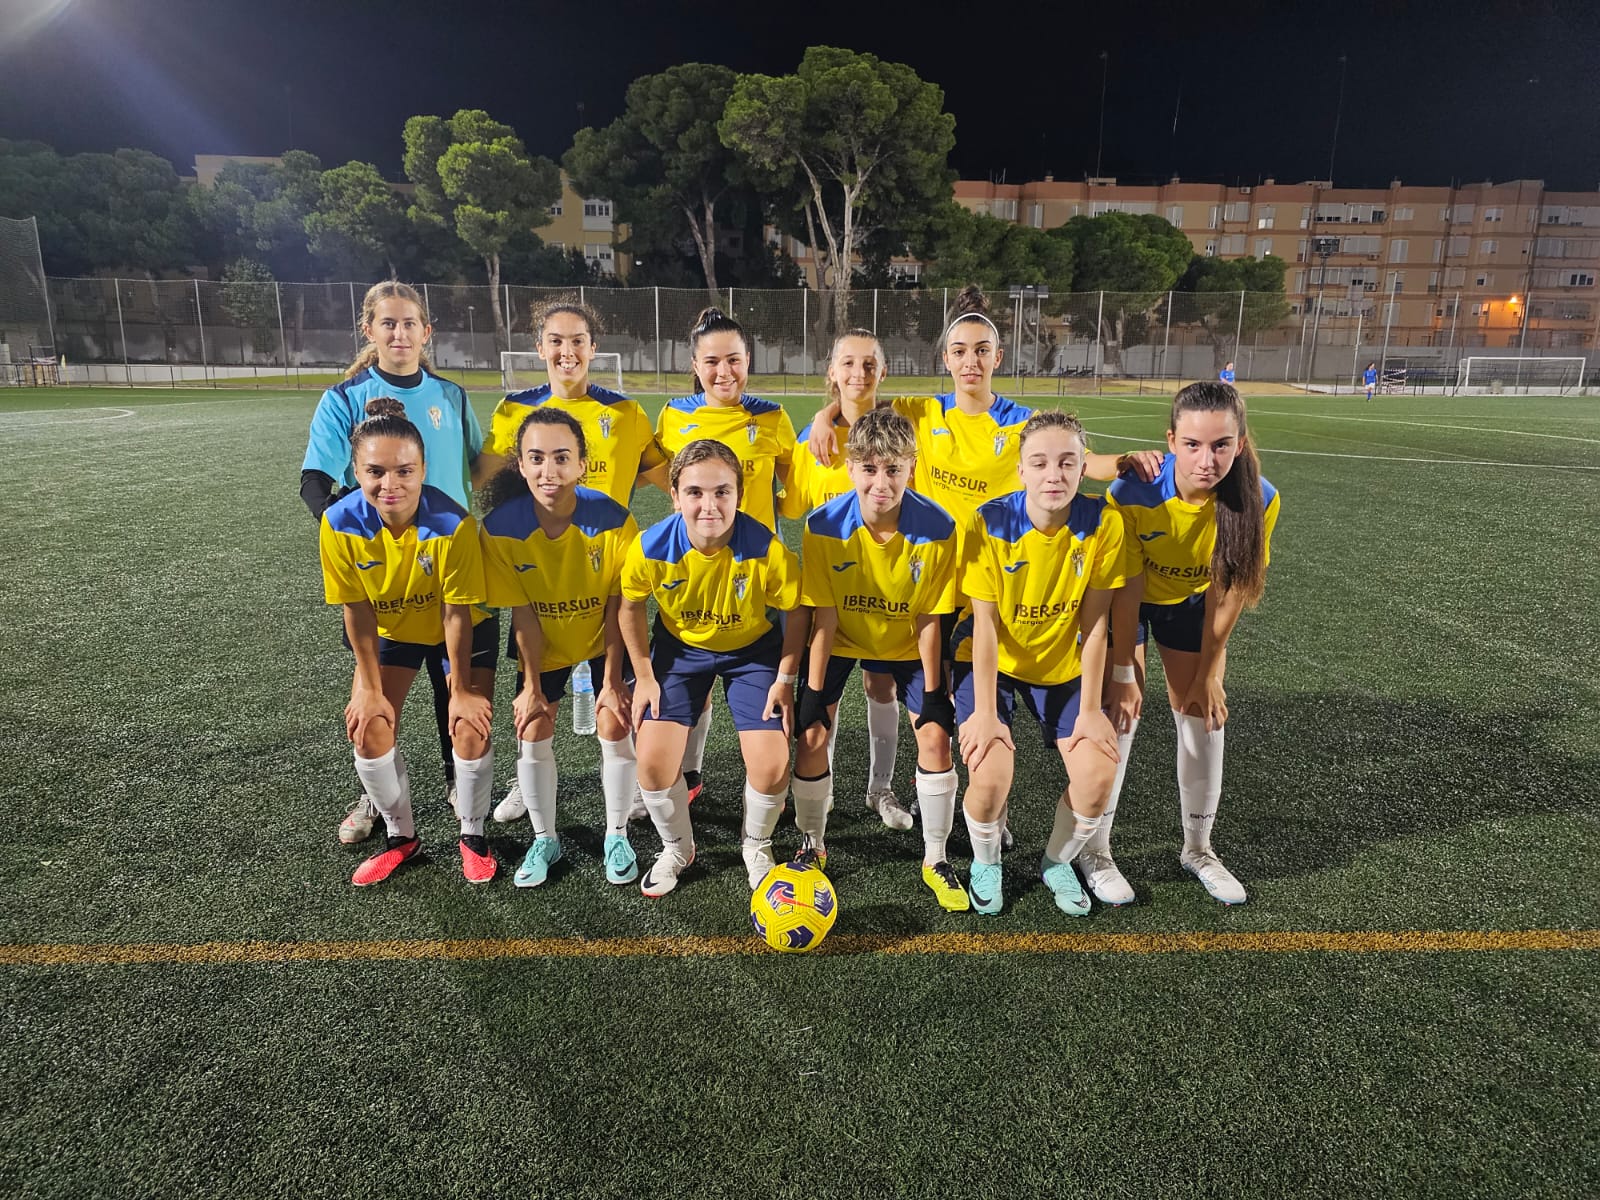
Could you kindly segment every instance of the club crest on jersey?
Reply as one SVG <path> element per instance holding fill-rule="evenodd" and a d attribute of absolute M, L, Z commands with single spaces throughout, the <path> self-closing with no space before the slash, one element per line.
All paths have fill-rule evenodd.
<path fill-rule="evenodd" d="M 602 551 L 599 546 L 589 548 L 588 554 L 588 558 L 591 568 L 594 573 L 599 573 L 602 566 Z"/>
<path fill-rule="evenodd" d="M 910 561 L 909 568 L 912 582 L 914 585 L 919 584 L 923 571 L 923 560 L 917 558 Z"/>
<path fill-rule="evenodd" d="M 597 423 L 600 434 L 602 438 L 610 439 L 613 421 L 613 418 L 608 414 L 599 417 Z"/>
<path fill-rule="evenodd" d="M 755 445 L 758 437 L 758 428 L 754 421 L 747 423 L 746 430 L 748 443 L 753 446 Z"/>
<path fill-rule="evenodd" d="M 993 440 L 993 452 L 997 458 L 1003 454 L 1007 440 L 1007 435 L 1003 433 L 996 435 Z"/>
<path fill-rule="evenodd" d="M 1075 547 L 1071 555 L 1071 564 L 1076 578 L 1081 578 L 1083 574 L 1085 563 L 1085 555 L 1084 550 L 1080 547 Z"/>
<path fill-rule="evenodd" d="M 435 430 L 441 429 L 442 423 L 443 412 L 441 408 L 437 406 L 431 406 L 428 410 L 428 416 L 432 425 Z"/>
<path fill-rule="evenodd" d="M 434 567 L 434 560 L 431 554 L 426 551 L 422 551 L 418 556 L 416 561 L 418 566 L 426 576 L 432 577 Z"/>
<path fill-rule="evenodd" d="M 738 574 L 733 579 L 733 589 L 736 599 L 741 602 L 745 599 L 748 589 L 748 575 L 744 574 Z"/>

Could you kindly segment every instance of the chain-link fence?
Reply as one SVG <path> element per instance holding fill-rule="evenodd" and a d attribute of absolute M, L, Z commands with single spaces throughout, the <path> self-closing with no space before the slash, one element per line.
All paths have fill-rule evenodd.
<path fill-rule="evenodd" d="M 1232 361 L 1239 381 L 1353 388 L 1368 362 L 1403 365 L 1414 386 L 1452 382 L 1461 357 L 1476 354 L 1583 356 L 1600 365 L 1600 305 L 1563 296 L 1519 298 L 1519 304 L 1476 302 L 1457 293 L 1380 297 L 1331 289 L 1305 298 L 1271 293 L 1085 292 L 993 298 L 1007 392 L 1091 391 L 1116 380 L 1141 383 L 1211 378 Z M 74 382 L 226 384 L 252 381 L 320 388 L 360 350 L 359 310 L 366 284 L 96 279 L 49 279 L 51 337 Z M 678 393 L 691 386 L 688 332 L 709 300 L 704 290 L 653 288 L 553 288 L 425 285 L 422 290 L 434 328 L 430 352 L 437 370 L 499 373 L 502 350 L 534 350 L 532 309 L 549 299 L 579 299 L 599 314 L 602 350 L 618 354 L 630 388 Z M 732 289 L 719 292 L 717 304 L 745 325 L 752 342 L 751 372 L 765 390 L 821 390 L 827 355 L 840 328 L 833 295 L 804 289 Z M 951 290 L 858 290 L 849 294 L 846 327 L 873 330 L 882 341 L 891 377 L 937 381 L 943 370 L 939 340 L 950 316 Z"/>

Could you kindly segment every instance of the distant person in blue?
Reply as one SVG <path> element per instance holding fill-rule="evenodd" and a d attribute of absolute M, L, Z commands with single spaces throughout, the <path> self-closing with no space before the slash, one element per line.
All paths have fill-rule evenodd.
<path fill-rule="evenodd" d="M 1219 381 L 1232 385 L 1236 380 L 1235 366 L 1234 362 L 1229 360 L 1219 374 Z"/>
<path fill-rule="evenodd" d="M 1378 381 L 1378 370 L 1376 362 L 1369 362 L 1364 374 L 1364 381 L 1366 400 L 1370 402 L 1373 398 Z"/>
<path fill-rule="evenodd" d="M 373 285 L 364 296 L 359 329 L 368 342 L 347 371 L 344 380 L 325 391 L 312 417 L 309 442 L 302 469 L 300 494 L 315 520 L 345 492 L 356 487 L 350 438 L 356 425 L 364 419 L 367 401 L 384 396 L 396 398 L 423 437 L 427 484 L 442 491 L 464 508 L 471 508 L 471 474 L 483 446 L 483 432 L 462 387 L 435 374 L 423 349 L 433 333 L 421 295 L 407 284 L 391 280 Z M 454 789 L 454 762 L 449 730 L 449 693 L 442 654 L 431 654 L 424 660 L 432 687 L 447 789 Z M 339 826 L 340 841 L 352 845 L 371 835 L 377 812 L 364 794 Z"/>

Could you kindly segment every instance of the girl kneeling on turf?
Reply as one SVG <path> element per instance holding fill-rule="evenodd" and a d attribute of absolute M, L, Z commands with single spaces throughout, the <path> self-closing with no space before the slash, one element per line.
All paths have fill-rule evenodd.
<path fill-rule="evenodd" d="M 484 608 L 483 566 L 477 524 L 467 511 L 442 491 L 424 483 L 423 437 L 397 400 L 377 397 L 366 403 L 367 419 L 356 425 L 351 438 L 357 487 L 326 509 L 320 524 L 320 549 L 327 603 L 343 605 L 346 632 L 356 660 L 352 696 L 345 713 L 359 779 L 388 827 L 387 849 L 367 859 L 351 877 L 358 887 L 383 881 L 420 849 L 413 822 L 407 772 L 397 744 L 398 717 L 416 672 L 430 652 L 446 656 L 449 694 L 449 733 L 454 747 L 462 872 L 470 883 L 488 882 L 497 870 L 483 834 L 492 786 L 491 707 L 499 624 Z"/>
<path fill-rule="evenodd" d="M 739 737 L 747 775 L 744 798 L 743 855 L 752 889 L 773 865 L 771 838 L 788 790 L 788 733 L 791 726 L 793 690 L 809 624 L 798 610 L 799 565 L 795 556 L 768 527 L 738 510 L 744 481 L 738 457 L 721 442 L 697 440 L 682 448 L 670 467 L 670 486 L 676 512 L 647 530 L 628 550 L 622 578 L 621 631 L 637 675 L 632 695 L 641 793 L 664 848 L 641 882 L 641 891 L 652 898 L 670 893 L 696 854 L 682 764 L 687 737 L 719 676 Z M 654 639 L 646 637 L 646 600 L 654 596 L 659 610 Z M 781 624 L 774 623 L 770 609 L 785 614 Z"/>
<path fill-rule="evenodd" d="M 514 438 L 514 461 L 489 483 L 484 502 L 492 508 L 482 523 L 488 603 L 510 608 L 520 664 L 538 663 L 538 669 L 521 671 L 513 712 L 519 744 L 517 775 L 534 839 L 513 880 L 518 887 L 541 886 L 562 852 L 556 829 L 557 767 L 552 745 L 560 701 L 574 665 L 587 661 L 597 682 L 596 715 L 606 822 L 603 855 L 608 882 L 621 885 L 637 879 L 636 857 L 627 840 L 627 823 L 636 784 L 630 696 L 624 677 L 624 654 L 617 619 L 623 558 L 639 531 L 630 511 L 604 493 L 578 484 L 587 470 L 587 442 L 579 422 L 561 410 L 539 407 L 527 414 Z"/>
<path fill-rule="evenodd" d="M 1095 830 L 1113 783 L 1117 761 L 1115 734 L 1100 706 L 1112 591 L 1124 584 L 1127 567 L 1121 515 L 1099 497 L 1077 494 L 1085 470 L 1086 438 L 1077 418 L 1050 410 L 1031 416 L 1021 432 L 1019 472 L 1024 490 L 982 504 L 967 535 L 965 585 L 969 605 L 958 626 L 954 673 L 961 748 L 970 773 L 964 804 L 974 857 L 969 887 L 973 908 L 986 915 L 1002 909 L 1001 831 L 1013 778 L 1012 718 L 1018 696 L 1060 752 L 1070 782 L 1060 797 L 1040 871 L 1059 908 L 1070 915 L 1085 915 L 1090 907 L 1070 864 Z"/>

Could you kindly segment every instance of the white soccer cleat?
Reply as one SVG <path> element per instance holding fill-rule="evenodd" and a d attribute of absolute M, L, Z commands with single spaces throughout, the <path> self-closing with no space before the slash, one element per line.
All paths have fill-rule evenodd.
<path fill-rule="evenodd" d="M 1180 857 L 1182 867 L 1198 878 L 1211 896 L 1223 904 L 1232 905 L 1245 903 L 1247 899 L 1246 890 L 1236 878 L 1220 861 L 1213 851 L 1208 850 L 1197 854 L 1185 850 Z"/>
<path fill-rule="evenodd" d="M 1132 903 L 1136 899 L 1134 891 L 1109 854 L 1085 850 L 1079 854 L 1075 860 L 1089 889 L 1102 904 L 1110 906 L 1122 906 Z"/>
<path fill-rule="evenodd" d="M 513 781 L 505 796 L 494 808 L 492 814 L 493 820 L 499 823 L 509 823 L 522 819 L 528 812 L 521 793 L 519 782 Z"/>
<path fill-rule="evenodd" d="M 694 852 L 691 848 L 687 858 L 674 848 L 666 847 L 656 859 L 639 884 L 641 892 L 645 897 L 658 898 L 671 892 L 677 887 L 681 874 L 694 862 Z"/>
<path fill-rule="evenodd" d="M 371 836 L 378 815 L 369 795 L 363 794 L 351 807 L 338 828 L 339 841 L 344 844 L 358 844 Z"/>
<path fill-rule="evenodd" d="M 741 849 L 750 887 L 753 892 L 775 864 L 770 841 L 760 842 L 745 839 Z"/>
<path fill-rule="evenodd" d="M 884 825 L 895 830 L 908 830 L 913 827 L 914 819 L 910 812 L 900 804 L 894 792 L 888 788 L 868 792 L 865 801 L 867 808 L 878 814 Z"/>

